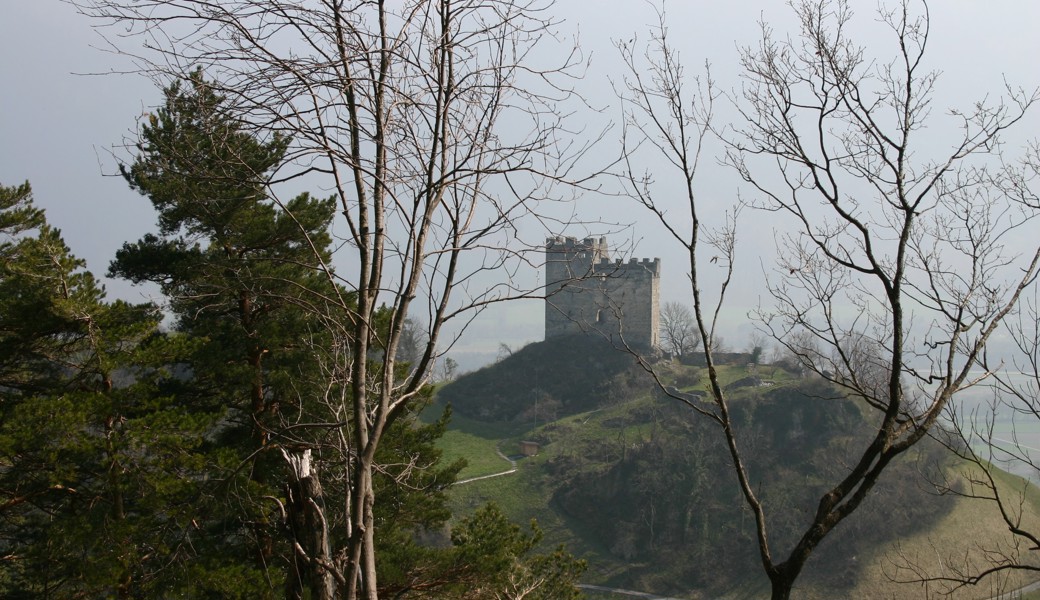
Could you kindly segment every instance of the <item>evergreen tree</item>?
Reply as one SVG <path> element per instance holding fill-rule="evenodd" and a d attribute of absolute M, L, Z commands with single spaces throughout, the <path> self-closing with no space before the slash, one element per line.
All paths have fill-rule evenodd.
<path fill-rule="evenodd" d="M 122 246 L 109 273 L 136 282 L 157 282 L 168 300 L 179 334 L 192 342 L 176 376 L 164 382 L 187 407 L 221 411 L 206 479 L 221 482 L 212 492 L 235 499 L 228 510 L 212 514 L 206 522 L 211 541 L 203 556 L 219 557 L 238 556 L 239 590 L 252 581 L 264 582 L 253 594 L 272 595 L 283 586 L 287 597 L 333 597 L 337 583 L 324 565 L 346 541 L 350 524 L 341 499 L 349 495 L 351 440 L 341 435 L 352 418 L 343 349 L 351 340 L 324 309 L 325 300 L 334 296 L 352 301 L 319 267 L 330 259 L 332 203 L 301 195 L 281 206 L 269 199 L 269 177 L 283 159 L 287 141 L 276 136 L 264 143 L 228 116 L 225 99 L 215 94 L 198 71 L 165 90 L 166 103 L 142 127 L 137 159 L 122 171 L 132 186 L 150 199 L 159 216 L 159 232 Z M 387 552 L 386 570 L 412 577 L 429 570 L 432 559 L 415 541 L 414 532 L 441 528 L 449 516 L 443 492 L 463 465 L 438 466 L 434 443 L 443 431 L 447 417 L 434 425 L 420 425 L 413 410 L 396 418 L 377 458 L 384 467 L 375 482 L 385 499 L 377 517 L 387 528 L 380 544 Z M 377 312 L 375 326 L 388 331 L 393 313 L 385 308 Z M 224 547 L 245 539 L 249 545 L 235 550 Z"/>
<path fill-rule="evenodd" d="M 447 588 L 448 594 L 437 597 L 465 600 L 575 600 L 583 596 L 574 584 L 587 567 L 584 561 L 576 560 L 560 546 L 548 554 L 535 554 L 534 550 L 543 537 L 540 530 L 533 521 L 528 534 L 518 526 L 510 522 L 492 502 L 476 512 L 472 517 L 462 520 L 453 532 L 451 556 L 455 565 L 464 565 L 455 582 Z"/>
<path fill-rule="evenodd" d="M 0 592 L 6 597 L 141 596 L 160 588 L 189 544 L 191 516 L 180 509 L 194 493 L 187 481 L 172 475 L 194 463 L 204 423 L 188 417 L 152 389 L 144 365 L 160 345 L 157 317 L 144 306 L 105 302 L 103 289 L 64 244 L 59 231 L 49 226 L 42 211 L 33 205 L 30 187 L 0 187 L 0 392 Z"/>
<path fill-rule="evenodd" d="M 329 259 L 331 203 L 302 194 L 281 207 L 267 196 L 267 179 L 284 158 L 286 140 L 275 136 L 266 142 L 255 138 L 225 112 L 225 100 L 211 90 L 198 70 L 165 90 L 165 104 L 142 125 L 136 160 L 121 170 L 131 186 L 149 198 L 157 211 L 159 232 L 123 246 L 110 268 L 110 275 L 159 284 L 176 319 L 175 332 L 194 341 L 177 375 L 167 381 L 185 407 L 221 413 L 220 424 L 212 433 L 207 479 L 216 483 L 211 491 L 225 509 L 209 515 L 206 524 L 213 544 L 207 557 L 237 557 L 228 567 L 247 581 L 264 582 L 256 594 L 271 594 L 284 584 L 296 589 L 302 584 L 285 575 L 295 563 L 277 507 L 286 507 L 284 455 L 315 446 L 326 429 L 306 425 L 325 423 L 320 399 L 330 382 L 316 360 L 314 348 L 332 344 L 322 305 L 324 296 L 341 293 L 316 266 Z M 247 583 L 239 580 L 233 587 L 242 589 Z"/>
<path fill-rule="evenodd" d="M 223 102 L 197 73 L 166 90 L 166 104 L 143 126 L 139 158 L 123 171 L 131 185 L 150 198 L 159 213 L 159 232 L 123 246 L 109 270 L 112 275 L 160 284 L 175 320 L 174 331 L 162 332 L 155 307 L 104 301 L 104 291 L 33 204 L 29 186 L 0 187 L 0 551 L 0 593 L 5 597 L 62 597 L 335 598 L 343 593 L 342 560 L 353 528 L 346 506 L 353 484 L 348 466 L 354 447 L 346 346 L 352 342 L 323 309 L 326 298 L 351 301 L 317 265 L 329 258 L 331 203 L 300 195 L 282 207 L 268 199 L 266 178 L 284 157 L 284 140 L 259 141 L 222 113 Z M 422 598 L 500 598 L 533 591 L 538 598 L 568 597 L 581 567 L 567 554 L 531 555 L 539 534 L 524 535 L 490 507 L 454 533 L 454 545 L 419 543 L 442 535 L 448 518 L 445 493 L 464 464 L 440 465 L 436 445 L 450 414 L 431 424 L 420 424 L 416 414 L 430 399 L 425 387 L 407 412 L 396 413 L 376 454 L 376 478 L 380 595 Z M 387 335 L 394 321 L 392 309 L 379 309 L 371 326 Z M 369 371 L 373 384 L 382 378 L 381 364 Z M 401 361 L 394 366 L 403 378 L 412 366 Z"/>

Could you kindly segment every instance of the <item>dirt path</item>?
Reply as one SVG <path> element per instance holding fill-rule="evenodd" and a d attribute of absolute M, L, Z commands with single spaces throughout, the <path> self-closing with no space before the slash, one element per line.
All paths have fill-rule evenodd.
<path fill-rule="evenodd" d="M 474 477 L 457 481 L 453 485 L 459 485 L 472 482 L 511 474 L 517 471 L 516 461 L 515 461 L 504 455 L 501 451 L 496 448 L 496 453 L 504 460 L 510 464 L 510 469 L 504 471 L 482 476 Z"/>
<path fill-rule="evenodd" d="M 665 597 L 643 592 L 614 588 L 602 586 L 586 584 L 578 584 L 576 587 L 583 589 L 625 595 L 646 600 L 682 600 L 677 598 Z"/>

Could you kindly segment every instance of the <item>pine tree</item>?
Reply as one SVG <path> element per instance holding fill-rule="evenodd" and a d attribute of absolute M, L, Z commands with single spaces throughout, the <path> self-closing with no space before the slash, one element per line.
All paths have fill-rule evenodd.
<path fill-rule="evenodd" d="M 284 159 L 288 141 L 275 135 L 265 141 L 251 124 L 235 121 L 226 103 L 197 71 L 165 90 L 165 104 L 142 125 L 137 158 L 122 170 L 130 185 L 148 198 L 158 212 L 158 232 L 122 246 L 110 268 L 111 275 L 160 285 L 177 324 L 164 343 L 180 352 L 170 352 L 153 385 L 185 411 L 214 426 L 205 434 L 205 463 L 186 478 L 204 482 L 191 508 L 201 534 L 185 567 L 191 574 L 176 588 L 189 595 L 330 599 L 343 595 L 346 549 L 357 526 L 346 509 L 355 487 L 356 445 L 349 361 L 353 323 L 340 323 L 325 305 L 350 306 L 355 300 L 330 278 L 332 202 L 302 194 L 282 204 L 272 198 L 271 179 Z M 444 430 L 449 414 L 433 424 L 421 424 L 416 415 L 429 400 L 430 389 L 422 388 L 408 410 L 394 414 L 376 454 L 373 484 L 381 500 L 375 510 L 381 595 L 423 590 L 452 597 L 465 574 L 480 571 L 477 555 L 419 543 L 420 534 L 441 531 L 450 516 L 444 494 L 464 464 L 441 465 L 435 443 Z M 395 320 L 392 308 L 375 310 L 371 327 L 386 339 Z M 371 385 L 378 385 L 385 365 L 377 359 L 370 362 Z M 393 366 L 402 381 L 413 366 L 402 361 Z M 552 554 L 546 559 L 567 571 L 569 563 Z M 507 529 L 486 529 L 497 536 Z"/>
<path fill-rule="evenodd" d="M 287 597 L 332 597 L 337 587 L 330 570 L 305 557 L 332 562 L 333 549 L 344 545 L 348 517 L 341 508 L 350 487 L 350 440 L 338 436 L 352 417 L 342 351 L 349 338 L 323 307 L 328 297 L 349 298 L 318 266 L 330 260 L 332 203 L 301 194 L 282 206 L 270 199 L 268 179 L 284 157 L 286 141 L 276 136 L 264 143 L 227 115 L 225 99 L 214 94 L 198 71 L 165 90 L 165 103 L 142 127 L 137 159 L 122 170 L 130 185 L 148 197 L 158 212 L 159 232 L 123 246 L 110 269 L 110 275 L 159 284 L 176 319 L 176 333 L 192 343 L 178 373 L 164 382 L 183 403 L 195 410 L 223 412 L 213 438 L 208 479 L 221 482 L 212 494 L 235 498 L 228 511 L 208 517 L 211 545 L 205 556 L 239 556 L 237 568 L 243 580 L 268 582 L 252 593 L 271 595 L 283 585 Z M 378 459 L 387 465 L 375 482 L 388 501 L 378 517 L 387 524 L 386 547 L 416 549 L 413 531 L 440 528 L 449 517 L 443 492 L 463 465 L 435 466 L 440 453 L 433 446 L 446 424 L 420 425 L 413 411 L 397 419 Z M 425 564 L 388 560 L 388 570 L 420 573 Z M 389 329 L 392 313 L 386 308 L 377 313 L 378 328 Z M 240 539 L 249 539 L 248 548 L 225 548 Z"/>
<path fill-rule="evenodd" d="M 0 584 L 3 596 L 139 596 L 159 587 L 188 545 L 192 518 L 180 509 L 194 493 L 194 485 L 173 475 L 195 461 L 204 426 L 198 419 L 188 418 L 166 398 L 155 394 L 144 366 L 159 345 L 158 318 L 148 307 L 104 301 L 104 291 L 33 204 L 30 186 L 0 187 L 0 383 Z"/>
<path fill-rule="evenodd" d="M 324 296 L 341 293 L 316 266 L 329 259 L 331 203 L 302 194 L 281 207 L 267 196 L 267 178 L 283 159 L 287 141 L 276 136 L 265 142 L 249 134 L 225 112 L 225 100 L 212 92 L 198 70 L 165 90 L 165 104 L 142 125 L 136 160 L 121 170 L 131 186 L 149 199 L 157 211 L 159 232 L 123 246 L 110 267 L 110 275 L 159 285 L 176 320 L 176 333 L 193 341 L 178 374 L 165 382 L 175 389 L 180 402 L 194 410 L 220 412 L 220 424 L 211 432 L 210 463 L 205 477 L 213 483 L 214 506 L 223 505 L 227 510 L 207 515 L 205 526 L 212 541 L 207 557 L 234 557 L 221 569 L 238 572 L 243 580 L 262 582 L 267 595 L 284 584 L 298 588 L 291 575 L 294 553 L 282 531 L 284 524 L 277 507 L 285 507 L 285 453 L 313 446 L 322 431 L 305 425 L 325 422 L 313 412 L 329 381 L 317 363 L 314 348 L 330 345 L 331 336 L 322 306 Z M 240 589 L 248 586 L 241 580 L 228 586 Z"/>

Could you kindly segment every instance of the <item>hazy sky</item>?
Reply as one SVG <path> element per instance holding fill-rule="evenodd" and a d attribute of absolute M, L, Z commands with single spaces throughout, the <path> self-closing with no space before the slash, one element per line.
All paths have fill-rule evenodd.
<path fill-rule="evenodd" d="M 103 41 L 92 31 L 90 21 L 59 0 L 4 0 L 0 31 L 0 183 L 12 185 L 29 179 L 37 202 L 48 210 L 48 218 L 61 229 L 74 253 L 86 259 L 91 270 L 102 276 L 117 247 L 154 229 L 154 217 L 147 201 L 133 192 L 115 174 L 116 164 L 110 153 L 134 127 L 136 118 L 158 103 L 160 94 L 150 81 L 135 75 L 90 75 L 130 68 L 123 58 L 95 47 Z M 948 123 L 940 119 L 947 107 L 969 107 L 974 100 L 1001 95 L 1004 78 L 1014 85 L 1030 88 L 1040 85 L 1036 62 L 1040 54 L 1040 3 L 1029 0 L 935 0 L 931 1 L 932 32 L 928 54 L 929 66 L 942 72 L 933 104 L 937 129 Z M 713 75 L 724 92 L 739 87 L 737 47 L 755 43 L 761 18 L 780 32 L 792 32 L 789 8 L 780 0 L 672 1 L 666 4 L 670 34 L 691 76 L 701 73 L 706 59 L 712 63 Z M 588 118 L 594 125 L 618 119 L 618 108 L 607 79 L 620 73 L 613 39 L 645 38 L 648 27 L 656 18 L 650 4 L 641 0 L 611 1 L 560 0 L 556 8 L 565 22 L 560 31 L 577 31 L 583 52 L 593 61 L 586 78 L 579 85 L 591 102 L 605 110 Z M 663 301 L 687 298 L 683 265 L 657 228 L 636 207 L 616 199 L 588 197 L 578 204 L 578 216 L 634 223 L 635 256 L 663 258 Z M 529 303 L 512 305 L 482 319 L 464 346 L 468 349 L 495 351 L 499 340 L 512 344 L 541 338 L 541 305 Z M 733 324 L 757 301 L 764 264 L 773 240 L 771 220 L 752 214 L 741 234 L 739 303 L 730 311 Z M 702 195 L 726 204 L 739 189 L 732 176 L 707 156 L 698 184 Z M 852 0 L 863 26 L 867 51 L 885 59 L 892 52 L 891 38 L 878 38 L 871 22 L 875 1 Z M 140 302 L 149 292 L 122 282 L 108 282 L 109 294 Z M 1028 120 L 1022 135 L 1036 136 L 1038 118 Z M 605 157 L 616 150 L 616 141 L 608 139 L 600 150 Z M 483 327 L 494 328 L 494 335 L 483 335 Z"/>

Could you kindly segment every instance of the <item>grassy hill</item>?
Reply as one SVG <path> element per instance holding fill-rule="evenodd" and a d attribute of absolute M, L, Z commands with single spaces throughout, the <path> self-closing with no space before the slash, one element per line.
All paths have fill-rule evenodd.
<path fill-rule="evenodd" d="M 447 458 L 463 457 L 470 462 L 461 479 L 501 472 L 510 465 L 497 454 L 516 455 L 521 439 L 540 443 L 539 455 L 518 461 L 518 473 L 461 484 L 451 490 L 456 515 L 466 515 L 488 501 L 495 501 L 517 522 L 537 518 L 550 545 L 562 542 L 590 563 L 586 582 L 685 598 L 769 596 L 757 559 L 750 513 L 745 509 L 715 425 L 675 401 L 661 396 L 632 362 L 595 357 L 596 349 L 581 348 L 582 359 L 610 367 L 597 370 L 560 366 L 580 343 L 572 340 L 558 347 L 538 344 L 547 364 L 537 367 L 537 355 L 524 349 L 477 376 L 495 389 L 491 410 L 481 406 L 479 387 L 465 381 L 469 402 L 455 408 L 454 424 L 441 443 Z M 923 597 L 936 589 L 894 582 L 912 575 L 900 568 L 907 561 L 935 573 L 952 557 L 975 562 L 983 559 L 979 548 L 994 548 L 1008 539 L 991 504 L 935 494 L 928 482 L 945 476 L 966 487 L 966 466 L 953 460 L 934 442 L 891 467 L 866 504 L 818 548 L 803 577 L 800 598 Z M 861 408 L 818 380 L 799 379 L 779 369 L 761 368 L 750 374 L 745 367 L 723 367 L 723 382 L 731 388 L 734 414 L 744 434 L 740 441 L 751 457 L 749 469 L 770 512 L 774 542 L 782 547 L 794 540 L 824 486 L 834 481 L 870 432 Z M 532 396 L 518 374 L 535 368 L 571 378 L 563 383 L 541 380 L 541 391 L 558 401 L 556 419 L 531 410 Z M 664 371 L 668 384 L 691 394 L 704 388 L 698 368 L 669 364 Z M 962 590 L 953 597 L 990 598 L 995 590 L 989 586 Z M 468 397 L 450 385 L 438 394 L 438 399 Z M 1040 504 L 1032 491 L 1028 508 L 1035 513 Z M 494 386 L 495 377 L 511 384 Z"/>
<path fill-rule="evenodd" d="M 502 361 L 465 375 L 438 391 L 439 402 L 452 405 L 457 414 L 487 422 L 544 423 L 568 415 L 592 409 L 607 401 L 625 399 L 645 389 L 649 382 L 645 373 L 636 367 L 633 358 L 616 350 L 605 340 L 593 336 L 573 335 L 527 345 Z"/>

